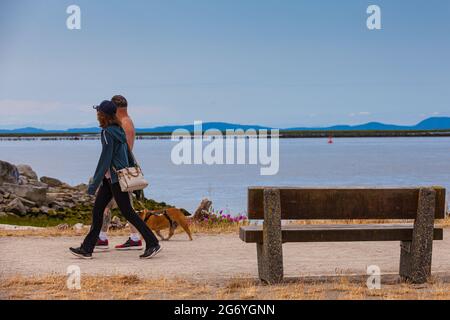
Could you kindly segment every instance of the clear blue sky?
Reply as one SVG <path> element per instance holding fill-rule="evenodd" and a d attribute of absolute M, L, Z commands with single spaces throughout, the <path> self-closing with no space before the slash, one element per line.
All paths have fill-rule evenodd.
<path fill-rule="evenodd" d="M 277 126 L 310 126 L 377 121 L 402 124 L 412 124 L 432 115 L 450 116 L 450 1 L 446 0 L 380 0 L 310 1 L 292 0 L 164 0 L 160 1 L 84 0 L 0 0 L 0 128 L 31 126 L 50 128 L 84 127 L 97 124 L 90 106 L 117 93 L 125 95 L 130 103 L 130 112 L 139 127 L 170 124 L 191 123 L 195 120 L 228 122 Z M 382 12 L 382 31 L 369 31 L 366 27 L 366 9 L 370 3 L 380 5 Z M 71 31 L 66 28 L 66 7 L 71 4 L 80 5 L 82 13 L 82 29 Z"/>

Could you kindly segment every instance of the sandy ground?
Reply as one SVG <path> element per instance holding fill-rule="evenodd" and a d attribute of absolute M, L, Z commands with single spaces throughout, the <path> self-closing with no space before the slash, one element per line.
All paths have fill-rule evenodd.
<path fill-rule="evenodd" d="M 94 254 L 94 260 L 81 260 L 71 255 L 67 249 L 71 246 L 76 246 L 80 244 L 82 237 L 0 237 L 0 278 L 15 275 L 34 276 L 54 273 L 62 275 L 66 274 L 68 266 L 79 265 L 82 274 L 97 275 L 112 275 L 121 274 L 152 278 L 165 277 L 180 277 L 195 280 L 224 280 L 236 277 L 257 278 L 256 245 L 243 243 L 236 234 L 214 235 L 196 235 L 193 241 L 187 241 L 186 234 L 178 234 L 170 241 L 161 243 L 164 250 L 152 260 L 141 260 L 137 258 L 141 251 L 133 251 L 121 252 L 113 250 L 107 252 Z M 383 274 L 398 274 L 400 249 L 399 242 L 359 242 L 357 243 L 290 243 L 283 246 L 285 277 L 294 277 L 327 275 L 364 275 L 368 265 L 378 265 Z M 433 272 L 439 274 L 450 274 L 450 229 L 445 229 L 444 241 L 434 241 L 433 264 Z M 123 241 L 124 237 L 115 237 L 110 240 L 110 247 Z"/>

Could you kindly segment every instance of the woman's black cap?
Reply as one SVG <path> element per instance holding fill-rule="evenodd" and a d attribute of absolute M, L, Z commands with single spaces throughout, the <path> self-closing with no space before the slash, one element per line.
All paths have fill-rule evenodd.
<path fill-rule="evenodd" d="M 107 100 L 104 100 L 101 104 L 97 106 L 94 106 L 92 107 L 98 111 L 99 111 L 109 115 L 113 115 L 116 114 L 117 110 L 117 106 L 111 101 Z"/>

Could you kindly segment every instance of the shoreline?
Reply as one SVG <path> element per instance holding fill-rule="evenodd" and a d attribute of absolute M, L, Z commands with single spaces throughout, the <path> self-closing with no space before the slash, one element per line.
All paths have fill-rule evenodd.
<path fill-rule="evenodd" d="M 353 130 L 347 131 L 318 131 L 280 131 L 279 138 L 284 139 L 317 138 L 371 138 L 404 137 L 450 137 L 450 130 L 410 130 L 400 131 L 396 130 L 388 131 L 378 131 L 374 130 L 360 131 Z M 32 133 L 28 134 L 18 133 L 0 133 L 0 141 L 26 141 L 43 140 L 41 141 L 52 140 L 98 140 L 101 134 L 97 133 Z M 136 140 L 171 140 L 172 132 L 148 133 L 136 132 Z M 237 135 L 233 137 L 256 138 L 259 136 Z M 194 139 L 195 135 L 189 135 L 188 138 Z"/>

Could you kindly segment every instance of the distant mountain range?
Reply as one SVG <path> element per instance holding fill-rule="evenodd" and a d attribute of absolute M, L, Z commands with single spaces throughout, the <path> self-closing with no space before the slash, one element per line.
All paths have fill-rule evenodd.
<path fill-rule="evenodd" d="M 381 123 L 379 122 L 371 122 L 359 125 L 337 125 L 326 127 L 304 127 L 280 128 L 281 130 L 292 131 L 338 131 L 389 130 L 450 130 L 450 117 L 432 117 L 422 121 L 416 125 L 410 126 L 405 126 Z M 0 129 L 0 134 L 34 134 L 69 133 L 96 133 L 100 131 L 99 127 L 83 128 L 73 128 L 65 130 L 48 130 L 31 127 L 20 128 L 8 130 L 4 129 Z M 207 122 L 202 125 L 202 130 L 215 129 L 223 131 L 229 129 L 242 129 L 246 130 L 252 128 L 257 130 L 262 129 L 273 129 L 269 127 L 257 125 L 249 125 L 235 124 L 220 122 Z M 150 128 L 136 128 L 137 133 L 170 133 L 177 129 L 185 129 L 192 132 L 194 129 L 194 125 L 174 125 L 170 126 L 162 126 Z"/>

